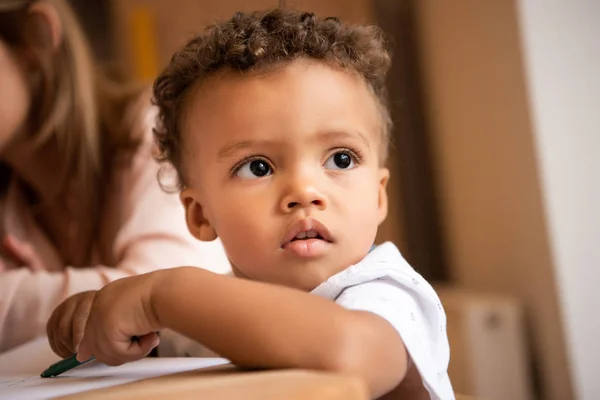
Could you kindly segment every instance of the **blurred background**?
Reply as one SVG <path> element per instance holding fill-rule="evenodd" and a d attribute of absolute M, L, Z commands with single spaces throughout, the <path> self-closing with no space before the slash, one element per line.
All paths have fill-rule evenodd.
<path fill-rule="evenodd" d="M 380 240 L 394 240 L 414 267 L 436 286 L 446 307 L 452 354 L 450 372 L 456 391 L 492 399 L 600 399 L 600 385 L 598 381 L 600 324 L 595 313 L 598 300 L 592 295 L 600 280 L 600 163 L 597 152 L 600 147 L 600 1 L 590 0 L 564 1 L 520 0 L 287 0 L 286 6 L 358 23 L 373 23 L 382 26 L 392 40 L 395 61 L 389 80 L 392 114 L 396 125 L 391 152 L 390 216 L 380 232 Z M 229 17 L 236 11 L 277 7 L 278 0 L 72 0 L 102 64 L 149 83 L 184 41 L 214 20 Z"/>

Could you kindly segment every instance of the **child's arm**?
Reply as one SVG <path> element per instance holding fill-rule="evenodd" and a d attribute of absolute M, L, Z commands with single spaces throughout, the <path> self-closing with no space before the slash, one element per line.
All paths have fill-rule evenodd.
<path fill-rule="evenodd" d="M 121 280 L 109 285 L 97 294 L 88 322 L 84 339 L 79 350 L 82 359 L 93 353 L 97 359 L 115 364 L 133 359 L 131 352 L 139 350 L 129 342 L 131 336 L 143 336 L 158 329 L 170 328 L 196 340 L 236 364 L 243 367 L 298 368 L 316 369 L 355 374 L 365 379 L 374 398 L 393 389 L 404 377 L 407 367 L 407 354 L 398 332 L 384 319 L 368 312 L 347 310 L 328 300 L 293 289 L 214 274 L 197 268 L 176 268 Z M 148 346 L 154 339 L 142 343 L 141 354 L 149 351 Z"/>

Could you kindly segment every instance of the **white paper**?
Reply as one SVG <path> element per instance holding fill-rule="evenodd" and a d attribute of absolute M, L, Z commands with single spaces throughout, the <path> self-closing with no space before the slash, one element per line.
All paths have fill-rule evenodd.
<path fill-rule="evenodd" d="M 180 372 L 199 369 L 228 363 L 227 359 L 217 358 L 148 358 L 116 367 L 110 367 L 95 361 L 83 365 L 56 377 L 48 378 L 41 378 L 40 373 L 50 365 L 60 359 L 50 351 L 46 338 L 41 338 L 0 356 L 0 399 L 44 399 L 132 382 L 144 379 Z"/>
<path fill-rule="evenodd" d="M 60 360 L 60 357 L 53 353 L 46 337 L 41 337 L 9 351 L 0 354 L 0 376 L 13 375 L 33 375 L 41 373 L 48 366 Z"/>

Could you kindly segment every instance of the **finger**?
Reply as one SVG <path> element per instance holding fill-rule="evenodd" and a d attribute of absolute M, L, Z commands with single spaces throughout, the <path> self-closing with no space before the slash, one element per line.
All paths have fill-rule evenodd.
<path fill-rule="evenodd" d="M 107 335 L 107 332 L 100 329 L 95 336 L 94 347 L 94 354 L 98 360 L 110 366 L 117 366 L 126 362 L 124 355 L 124 349 L 128 347 L 128 343 L 118 341 L 114 341 L 111 337 Z"/>
<path fill-rule="evenodd" d="M 48 338 L 51 349 L 58 355 L 57 347 L 57 343 L 56 328 L 59 315 L 60 305 L 53 312 L 47 322 L 46 327 L 47 338 Z"/>
<path fill-rule="evenodd" d="M 48 339 L 51 347 L 54 352 L 58 355 L 62 357 L 67 357 L 73 354 L 63 343 L 60 338 L 60 331 L 59 326 L 61 322 L 65 315 L 65 311 L 67 310 L 68 304 L 63 303 L 54 311 L 49 320 L 46 327 Z"/>
<path fill-rule="evenodd" d="M 27 252 L 23 243 L 12 234 L 6 234 L 3 239 L 2 244 L 5 249 L 11 256 L 14 260 L 17 265 L 27 265 L 29 264 L 26 256 Z"/>
<path fill-rule="evenodd" d="M 58 334 L 56 329 L 52 335 L 53 336 L 49 336 L 49 340 L 51 345 L 52 350 L 58 355 L 63 358 L 70 357 L 73 353 L 68 349 L 70 348 L 66 347 L 58 337 Z"/>
<path fill-rule="evenodd" d="M 71 354 L 75 353 L 75 347 L 73 341 L 73 317 L 75 309 L 77 305 L 77 301 L 67 301 L 64 305 L 64 309 L 61 314 L 62 314 L 57 327 L 58 332 L 57 334 L 59 341 L 66 350 Z"/>
<path fill-rule="evenodd" d="M 109 366 L 118 366 L 123 364 L 127 361 L 114 346 L 113 343 L 103 338 L 103 334 L 94 335 L 93 339 L 88 335 L 86 327 L 86 333 L 80 344 L 77 360 L 81 361 L 89 358 L 91 353 L 99 361 Z"/>
<path fill-rule="evenodd" d="M 106 363 L 107 365 L 116 366 L 141 359 L 147 356 L 159 343 L 159 337 L 155 332 L 142 336 L 141 336 L 126 342 L 105 342 L 101 340 L 99 342 L 98 347 L 103 358 L 102 362 Z"/>
<path fill-rule="evenodd" d="M 55 353 L 60 356 L 60 357 L 65 358 L 71 357 L 74 353 L 61 342 L 57 342 L 56 346 L 56 350 Z"/>
<path fill-rule="evenodd" d="M 92 341 L 88 340 L 88 337 L 84 335 L 83 339 L 81 340 L 76 358 L 79 362 L 84 362 L 88 360 L 92 357 L 92 349 L 91 342 Z M 100 358 L 98 359 L 102 361 Z"/>
<path fill-rule="evenodd" d="M 73 346 L 74 352 L 78 352 L 79 346 L 84 335 L 85 331 L 85 327 L 87 319 L 87 316 L 76 316 L 73 320 L 73 329 L 72 333 L 73 341 Z"/>
<path fill-rule="evenodd" d="M 61 357 L 65 358 L 69 357 L 74 354 L 73 353 L 70 349 L 70 348 L 65 345 L 62 341 L 58 340 L 55 337 L 54 342 L 54 352 Z"/>
<path fill-rule="evenodd" d="M 73 313 L 72 324 L 72 335 L 73 351 L 77 352 L 80 343 L 84 335 L 86 325 L 93 300 L 95 296 L 87 296 L 84 300 L 79 302 Z"/>
<path fill-rule="evenodd" d="M 135 355 L 139 359 L 147 356 L 154 348 L 158 346 L 160 342 L 160 338 L 156 332 L 152 332 L 150 333 L 137 338 L 139 339 L 131 341 L 130 354 Z"/>
<path fill-rule="evenodd" d="M 7 250 L 11 252 L 16 261 L 18 261 L 17 265 L 25 266 L 30 269 L 36 271 L 43 269 L 43 265 L 37 253 L 31 245 L 18 239 L 12 234 L 5 235 L 4 245 Z"/>
<path fill-rule="evenodd" d="M 56 324 L 56 309 L 52 314 L 47 323 L 46 327 L 46 331 L 49 344 L 51 348 L 54 353 L 58 354 L 56 343 L 55 331 L 54 327 Z"/>
<path fill-rule="evenodd" d="M 20 264 L 16 264 L 15 261 L 13 261 L 11 256 L 4 254 L 0 254 L 0 272 L 19 268 Z"/>

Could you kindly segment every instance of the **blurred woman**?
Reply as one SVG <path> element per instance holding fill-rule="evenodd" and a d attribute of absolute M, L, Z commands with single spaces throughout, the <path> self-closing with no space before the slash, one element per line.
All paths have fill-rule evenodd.
<path fill-rule="evenodd" d="M 44 333 L 45 324 L 53 309 L 69 295 L 86 290 L 98 289 L 110 281 L 126 276 L 181 265 L 194 265 L 217 271 L 227 271 L 228 263 L 219 242 L 200 245 L 188 234 L 178 197 L 162 192 L 156 178 L 159 168 L 152 156 L 152 130 L 154 111 L 150 104 L 149 93 L 140 88 L 111 81 L 98 69 L 90 53 L 90 48 L 72 12 L 64 0 L 10 0 L 0 4 L 0 353 Z"/>

